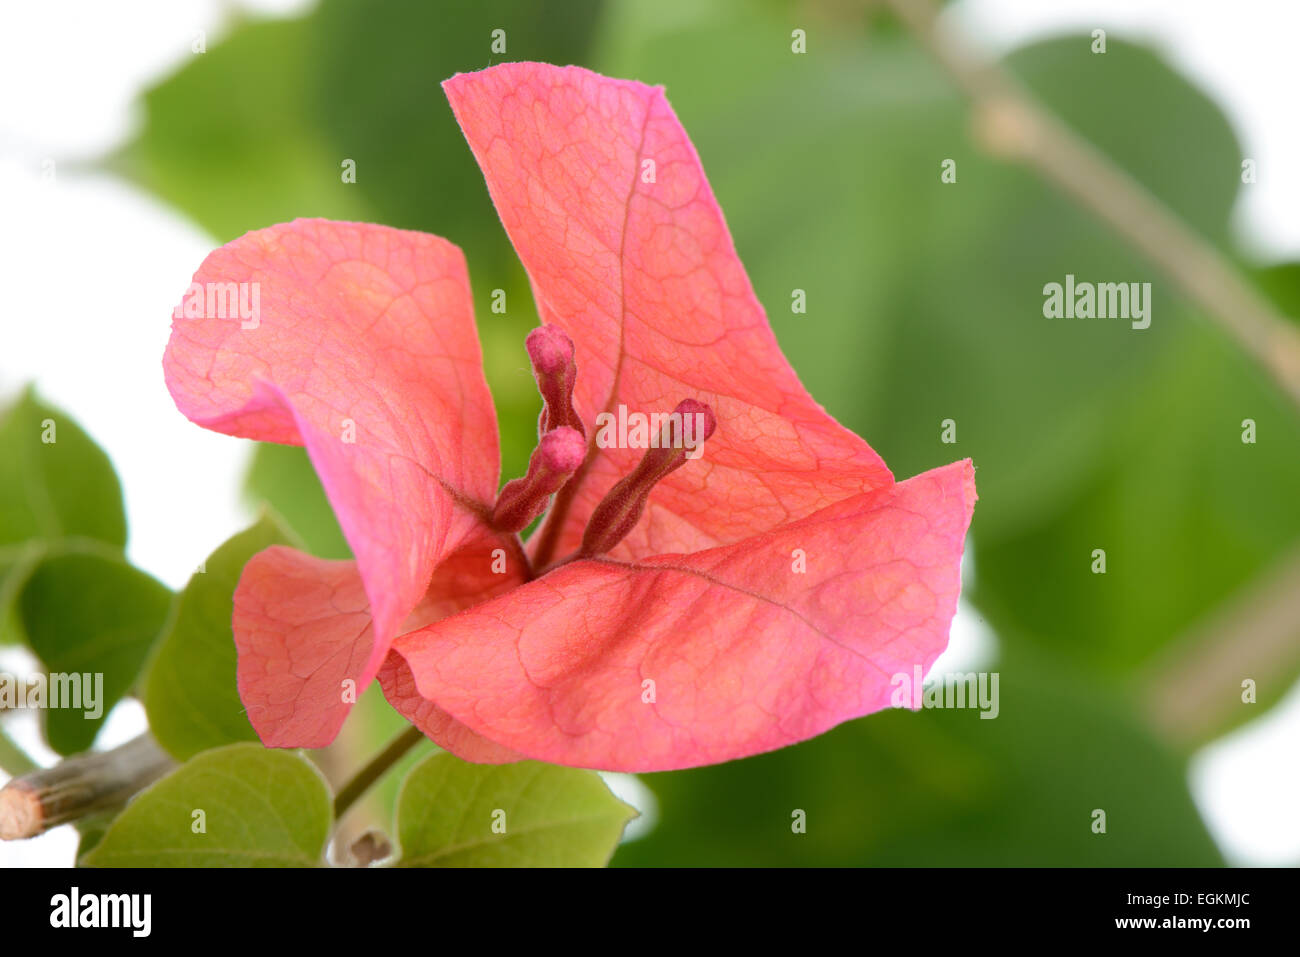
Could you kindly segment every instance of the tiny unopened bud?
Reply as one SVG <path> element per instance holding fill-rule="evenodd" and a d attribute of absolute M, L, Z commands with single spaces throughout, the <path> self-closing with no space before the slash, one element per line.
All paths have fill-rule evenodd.
<path fill-rule="evenodd" d="M 585 530 L 580 554 L 589 556 L 606 553 L 621 541 L 635 526 L 643 513 L 650 494 L 657 483 L 688 460 L 697 457 L 702 445 L 715 431 L 716 419 L 709 405 L 687 398 L 678 405 L 665 425 L 657 445 L 648 449 L 634 470 L 616 484 L 594 510 Z"/>
<path fill-rule="evenodd" d="M 585 437 L 585 429 L 571 402 L 577 374 L 574 343 L 570 337 L 557 327 L 545 325 L 530 331 L 525 343 L 533 368 L 534 376 L 544 403 L 538 426 L 540 437 L 560 427 L 573 428 Z"/>
<path fill-rule="evenodd" d="M 586 439 L 578 430 L 561 426 L 543 435 L 530 459 L 527 475 L 506 484 L 501 491 L 491 517 L 491 526 L 502 531 L 516 532 L 525 528 L 544 511 L 551 495 L 558 491 L 583 462 L 587 451 Z"/>

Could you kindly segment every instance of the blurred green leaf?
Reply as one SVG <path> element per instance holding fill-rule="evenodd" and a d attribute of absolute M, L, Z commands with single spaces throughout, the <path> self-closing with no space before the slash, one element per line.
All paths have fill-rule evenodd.
<path fill-rule="evenodd" d="M 43 713 L 48 744 L 64 756 L 89 749 L 105 717 L 134 684 L 169 611 L 172 593 L 163 585 L 114 554 L 82 552 L 49 556 L 39 563 L 28 578 L 17 600 L 21 621 L 32 648 L 48 672 L 75 677 L 84 707 L 47 708 Z M 96 717 L 86 716 L 90 710 L 99 711 Z M 96 697 L 92 710 L 88 697 Z"/>
<path fill-rule="evenodd" d="M 622 866 L 1212 866 L 1222 863 L 1187 793 L 1181 762 L 1140 731 L 1116 697 L 1100 687 L 1066 679 L 1051 658 L 1007 656 L 999 664 L 998 717 L 984 720 L 976 710 L 890 711 L 847 723 L 812 741 L 765 755 L 709 768 L 641 776 L 660 802 L 660 823 L 647 837 L 622 845 L 613 863 Z M 1093 811 L 1106 812 L 1106 834 L 1092 833 Z M 805 812 L 806 833 L 794 832 L 797 810 Z"/>
<path fill-rule="evenodd" d="M 306 215 L 348 220 L 372 220 L 375 216 L 362 191 L 342 183 L 340 163 L 306 105 L 321 64 L 315 62 L 312 39 L 300 20 L 248 21 L 143 96 L 145 121 L 138 137 L 106 162 L 110 169 L 142 184 L 195 219 L 201 226 L 225 243 L 250 230 Z M 177 277 L 177 299 L 184 290 L 184 277 Z"/>
<path fill-rule="evenodd" d="M 1271 298 L 1284 315 L 1293 322 L 1300 323 L 1300 263 L 1289 262 L 1274 264 L 1264 268 L 1252 269 L 1252 277 L 1265 294 Z"/>
<path fill-rule="evenodd" d="M 38 540 L 15 546 L 0 546 L 0 582 L 0 644 L 17 644 L 26 641 L 16 603 L 16 599 L 32 570 L 39 562 L 47 547 L 46 543 Z"/>
<path fill-rule="evenodd" d="M 470 764 L 442 751 L 425 759 L 408 774 L 398 798 L 397 824 L 401 850 L 400 867 L 546 867 L 605 866 L 627 823 L 637 813 L 612 795 L 597 773 L 530 762 L 494 766 Z"/>
<path fill-rule="evenodd" d="M 0 425 L 0 447 L 6 451 L 0 459 L 0 548 L 34 540 L 50 540 L 80 536 L 122 548 L 127 536 L 121 487 L 108 457 L 68 415 L 38 400 L 30 388 L 9 408 Z"/>
<path fill-rule="evenodd" d="M 1300 417 L 1270 381 L 1218 331 L 1202 325 L 1191 328 L 1134 397 L 1130 411 L 1112 419 L 1112 441 L 1119 461 L 1131 464 L 1094 475 L 1069 506 L 1021 535 L 986 546 L 979 554 L 974 598 L 999 633 L 1050 637 L 1055 650 L 1096 671 L 1120 677 L 1140 671 L 1158 652 L 1267 570 L 1300 538 L 1300 512 L 1294 502 L 1300 483 Z M 1272 674 L 1223 673 L 1223 693 L 1238 697 L 1243 677 L 1268 678 L 1257 707 L 1232 711 L 1239 724 L 1280 701 L 1300 670 L 1300 639 Z M 1243 442 L 1243 420 L 1255 420 L 1256 442 Z M 1105 574 L 1093 573 L 1095 549 L 1105 552 Z"/>
<path fill-rule="evenodd" d="M 30 387 L 0 417 L 0 526 L 0 644 L 22 641 L 23 637 L 14 602 L 29 574 L 52 543 L 89 540 L 122 549 L 128 536 L 121 487 L 109 458 L 67 414 L 39 400 Z"/>
<path fill-rule="evenodd" d="M 299 753 L 264 749 L 258 744 L 238 743 L 201 753 L 139 795 L 121 813 L 82 863 L 96 867 L 319 867 L 332 821 L 331 797 L 324 780 L 314 766 Z"/>
<path fill-rule="evenodd" d="M 1092 37 L 1080 34 L 1031 44 L 1011 52 L 1005 64 L 1028 83 L 1037 98 L 1171 209 L 1195 231 L 1225 249 L 1229 243 L 1229 217 L 1241 184 L 1241 147 L 1223 111 L 1198 86 L 1171 68 L 1163 57 L 1144 46 L 1109 38 L 1104 56 L 1091 53 Z M 1154 106 L 1162 112 L 1147 113 Z"/>
<path fill-rule="evenodd" d="M 234 591 L 247 560 L 271 545 L 291 543 L 291 538 L 274 518 L 265 514 L 256 524 L 232 537 L 206 560 L 201 571 L 196 572 L 177 598 L 150 665 L 144 687 L 144 701 L 152 733 L 160 745 L 181 762 L 199 752 L 228 743 L 257 740 L 238 694 L 236 679 L 237 656 L 231 629 Z"/>

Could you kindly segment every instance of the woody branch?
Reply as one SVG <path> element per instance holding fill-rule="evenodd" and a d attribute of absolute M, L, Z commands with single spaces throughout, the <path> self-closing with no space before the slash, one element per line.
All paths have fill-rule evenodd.
<path fill-rule="evenodd" d="M 77 820 L 97 811 L 118 806 L 171 769 L 175 763 L 146 732 L 117 748 L 69 757 L 51 768 L 32 771 L 8 782 L 0 792 L 0 840 L 13 840 L 34 837 L 55 826 Z"/>

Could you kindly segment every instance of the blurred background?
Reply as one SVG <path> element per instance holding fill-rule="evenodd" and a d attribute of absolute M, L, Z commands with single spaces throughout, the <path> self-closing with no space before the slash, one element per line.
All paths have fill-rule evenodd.
<path fill-rule="evenodd" d="M 967 711 L 892 712 L 858 720 L 797 748 L 712 768 L 612 780 L 644 812 L 613 864 L 1300 865 L 1300 613 L 1300 414 L 1259 368 L 1152 264 L 1028 170 L 985 156 L 974 143 L 967 104 L 907 31 L 870 0 L 804 2 L 293 0 L 145 0 L 128 6 L 49 0 L 6 4 L 0 14 L 0 253 L 6 305 L 0 349 L 0 398 L 15 402 L 25 384 L 80 423 L 111 457 L 125 492 L 130 561 L 173 588 L 268 501 L 320 556 L 348 554 L 303 453 L 209 434 L 182 419 L 164 390 L 160 362 L 172 309 L 205 254 L 248 230 L 306 215 L 361 220 L 440 233 L 465 249 L 503 438 L 503 479 L 521 473 L 533 444 L 537 399 L 521 343 L 536 321 L 526 281 L 438 84 L 449 75 L 503 60 L 544 59 L 662 85 L 697 147 L 754 285 L 788 357 L 814 396 L 880 453 L 900 478 L 967 455 L 977 463 L 979 490 L 963 604 L 950 651 L 934 670 L 995 670 L 1001 675 L 998 719 Z M 1300 7 L 1285 0 L 1234 3 L 1102 0 L 962 0 L 946 9 L 945 22 L 1004 63 L 1040 99 L 1183 218 L 1289 316 L 1300 311 L 1300 129 L 1294 121 Z M 1070 273 L 1082 280 L 1152 283 L 1153 324 L 1045 321 L 1042 287 Z M 66 826 L 34 841 L 0 846 L 0 865 L 70 865 L 78 836 Z M 341 746 L 368 755 L 400 725 L 376 691 L 367 695 Z M 4 733 L 43 761 L 55 760 L 31 714 L 2 715 Z M 99 747 L 122 742 L 145 726 L 140 705 L 125 700 L 100 732 Z M 23 673 L 34 665 L 24 651 L 0 642 L 0 672 Z M 489 311 L 492 289 L 507 290 L 508 314 Z M 807 834 L 790 833 L 792 808 L 807 811 Z M 806 290 L 807 313 L 791 313 L 791 290 Z M 807 53 L 791 53 L 792 30 L 806 31 Z M 1107 834 L 1091 830 L 1096 808 L 1107 811 Z M 489 50 L 494 29 L 505 30 L 506 53 Z M 1240 701 L 1245 678 L 1257 683 L 1256 703 Z M 940 441 L 943 420 L 955 421 L 956 443 Z M 382 817 L 391 785 L 367 805 Z M 1243 419 L 1256 422 L 1256 442 L 1242 442 Z M 1097 548 L 1108 556 L 1105 575 L 1091 571 Z M 957 182 L 941 182 L 941 163 L 952 159 Z M 1106 53 L 1093 53 L 1095 29 L 1106 30 Z"/>

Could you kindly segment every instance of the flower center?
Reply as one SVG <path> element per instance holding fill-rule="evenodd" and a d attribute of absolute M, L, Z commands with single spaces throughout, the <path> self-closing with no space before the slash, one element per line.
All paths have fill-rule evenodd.
<path fill-rule="evenodd" d="M 588 451 L 586 431 L 572 403 L 577 373 L 573 340 L 556 326 L 542 326 L 530 332 L 525 342 L 543 405 L 538 424 L 539 440 L 525 476 L 505 484 L 491 515 L 491 524 L 502 532 L 520 532 L 547 509 L 551 498 L 582 470 Z M 716 430 L 716 418 L 709 405 L 690 398 L 682 400 L 662 424 L 662 430 L 635 468 L 611 488 L 591 514 L 576 558 L 602 555 L 614 547 L 638 524 L 655 484 L 699 454 L 703 444 Z M 567 488 L 557 511 L 567 511 L 574 489 Z M 547 522 L 563 522 L 564 514 L 554 514 Z"/>

